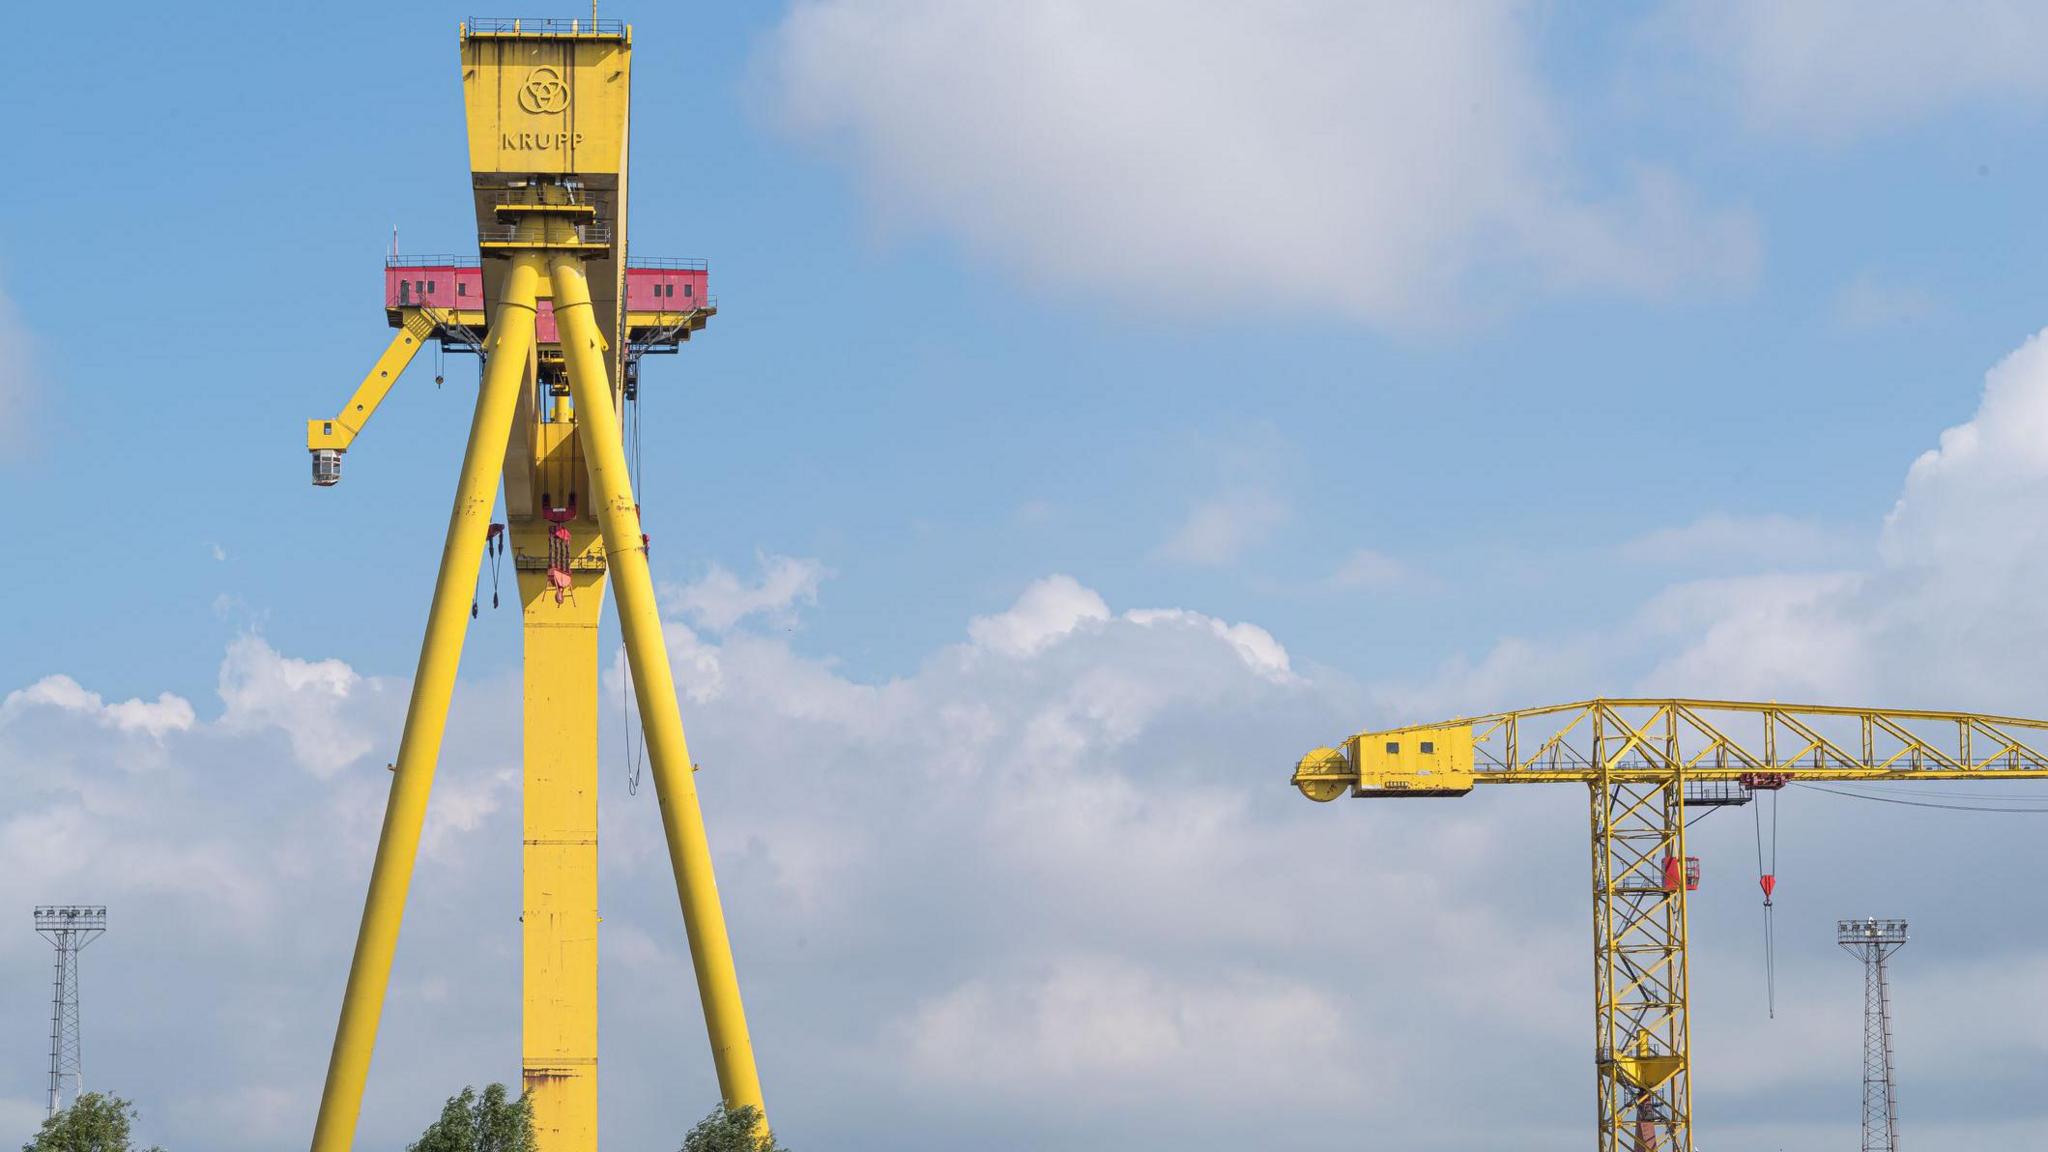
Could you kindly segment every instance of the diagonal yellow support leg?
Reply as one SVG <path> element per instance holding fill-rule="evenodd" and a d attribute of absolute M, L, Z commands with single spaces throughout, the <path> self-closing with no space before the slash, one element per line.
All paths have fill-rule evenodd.
<path fill-rule="evenodd" d="M 312 1142 L 312 1152 L 348 1152 L 352 1145 L 453 688 L 519 388 L 535 336 L 534 313 L 544 265 L 538 252 L 513 255 L 498 295 L 489 336 L 488 357 L 463 462 L 363 914 Z"/>
<path fill-rule="evenodd" d="M 551 264 L 554 311 L 600 521 L 653 774 L 722 1097 L 728 1107 L 763 1107 L 762 1095 L 676 699 L 675 687 L 662 633 L 599 332 L 580 257 L 556 253 Z"/>

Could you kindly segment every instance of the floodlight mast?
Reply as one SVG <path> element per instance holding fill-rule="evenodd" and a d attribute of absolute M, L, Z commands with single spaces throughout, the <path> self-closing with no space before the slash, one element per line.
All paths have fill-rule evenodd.
<path fill-rule="evenodd" d="M 73 1102 L 84 1091 L 78 965 L 78 953 L 106 930 L 106 910 L 105 906 L 55 905 L 34 908 L 34 922 L 37 933 L 53 945 L 55 952 L 51 1024 L 51 1045 L 48 1084 L 48 1115 L 54 1117 L 63 1107 L 63 1088 L 68 1078 Z"/>
<path fill-rule="evenodd" d="M 1865 981 L 1861 1131 L 1861 1152 L 1899 1152 L 1895 1072 L 1889 1004 L 1887 960 L 1907 942 L 1907 922 L 1901 919 L 1838 920 L 1838 944 L 1863 962 Z"/>

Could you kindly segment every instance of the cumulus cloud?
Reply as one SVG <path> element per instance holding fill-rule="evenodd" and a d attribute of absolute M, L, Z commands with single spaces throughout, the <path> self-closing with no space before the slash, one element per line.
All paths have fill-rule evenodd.
<path fill-rule="evenodd" d="M 1838 533 L 1788 518 L 1712 518 L 1636 540 L 1622 550 L 1636 559 L 1746 557 L 1750 568 L 1668 586 L 1610 629 L 1536 644 L 1525 638 L 1506 641 L 1476 663 L 1453 662 L 1430 687 L 1447 698 L 1482 696 L 1480 711 L 1501 707 L 1532 690 L 1552 698 L 1563 684 L 1581 685 L 1586 694 L 1612 693 L 1625 686 L 1648 693 L 1866 702 L 2026 714 L 2041 713 L 2032 675 L 2040 652 L 2048 648 L 2048 615 L 2035 592 L 2048 581 L 2048 527 L 2035 512 L 2048 500 L 2048 332 L 2031 337 L 1987 373 L 1980 407 L 1971 420 L 1947 430 L 1908 470 L 1896 502 L 1871 544 L 1858 547 Z"/>
<path fill-rule="evenodd" d="M 1622 689 L 2036 712 L 2048 529 L 2032 526 L 2048 484 L 2048 337 L 2036 337 L 1989 373 L 1980 410 L 1911 467 L 1871 562 L 1827 570 L 1743 572 L 1674 584 L 1596 634 L 1511 638 L 1432 677 L 1355 685 L 1329 669 L 1297 668 L 1271 633 L 1188 608 L 1122 608 L 1069 575 L 1043 578 L 898 677 L 864 680 L 768 631 L 668 629 L 709 828 L 778 1124 L 792 1142 L 916 1148 L 1345 1147 L 1365 1127 L 1402 1146 L 1480 1147 L 1510 1125 L 1526 1147 L 1583 1147 L 1586 1030 L 1584 793 L 1573 789 L 1499 789 L 1444 803 L 1307 805 L 1283 783 L 1293 756 L 1358 728 Z M 124 919 L 92 956 L 105 1080 L 147 1099 L 189 1100 L 226 1075 L 265 1100 L 261 1130 L 223 1130 L 214 1110 L 164 1109 L 166 1144 L 270 1148 L 310 1121 L 388 777 L 362 750 L 395 737 L 402 690 L 339 662 L 287 655 L 244 635 L 223 656 L 217 719 L 164 695 L 128 708 L 57 675 L 12 690 L 0 705 L 0 898 L 106 898 Z M 1748 821 L 1703 820 L 1687 832 L 1711 877 L 1692 908 L 1697 1098 L 1760 1143 L 1819 1147 L 1846 1118 L 1776 1110 L 1792 1091 L 1819 1096 L 1831 1061 L 1854 1078 L 1854 979 L 1827 936 L 1836 915 L 1897 912 L 1915 921 L 1918 976 L 1899 985 L 1920 1099 L 1970 1102 L 1938 1128 L 1945 1148 L 1990 1148 L 2043 1119 L 2033 1084 L 2048 1068 L 2026 992 L 2048 961 L 2048 943 L 1982 875 L 2028 875 L 2048 865 L 2040 839 L 1942 813 L 1793 793 L 1796 827 L 1778 888 L 1780 1023 L 1761 1014 Z M 401 1144 L 459 1080 L 507 1074 L 518 1048 L 516 689 L 487 679 L 460 690 L 365 1118 L 365 1143 Z M 715 1095 L 653 798 L 626 795 L 609 724 L 604 769 L 607 1127 L 623 1143 L 670 1141 Z M 0 959 L 30 980 L 48 963 L 34 940 L 0 936 Z M 33 1036 L 39 1004 L 0 1004 L 0 1028 Z M 947 1102 L 906 1136 L 899 1117 L 938 1095 Z M 1335 1067 L 1336 1088 L 1270 1102 Z M 120 767 L 136 747 L 160 758 L 147 774 Z"/>
<path fill-rule="evenodd" d="M 1674 20 L 1691 44 L 1728 74 L 1758 128 L 1839 139 L 1873 131 L 1890 130 L 1934 114 L 1978 102 L 2041 104 L 2048 96 L 2048 83 L 2037 63 L 2048 48 L 2048 13 L 2038 5 L 2007 0 L 1970 0 L 1933 6 L 1901 0 L 1822 0 L 1792 5 L 1746 0 L 1739 3 L 1686 3 L 1674 6 Z"/>
<path fill-rule="evenodd" d="M 1062 573 L 1032 583 L 1010 608 L 1000 613 L 973 618 L 968 627 L 969 636 L 977 645 L 1006 656 L 1027 657 L 1088 623 L 1107 620 L 1111 614 L 1101 596 Z"/>
<path fill-rule="evenodd" d="M 830 574 L 817 560 L 764 554 L 757 558 L 761 571 L 759 579 L 749 583 L 715 561 L 704 576 L 694 582 L 664 588 L 664 600 L 697 626 L 715 633 L 726 632 L 742 621 L 756 616 L 779 626 L 793 621 L 797 607 L 815 604 L 820 583 Z"/>
<path fill-rule="evenodd" d="M 360 707 L 386 694 L 387 684 L 363 677 L 339 659 L 311 661 L 281 655 L 256 633 L 245 633 L 231 645 L 219 673 L 219 693 L 226 707 L 220 723 L 231 730 L 275 730 L 285 734 L 298 765 L 319 776 L 332 776 L 368 752 L 374 744 Z M 396 734 L 386 741 L 396 757 Z"/>
<path fill-rule="evenodd" d="M 68 676 L 58 674 L 48 676 L 25 688 L 10 692 L 0 704 L 0 710 L 11 711 L 39 706 L 56 708 L 88 717 L 100 725 L 128 732 L 140 732 L 159 739 L 169 732 L 183 731 L 192 727 L 196 717 L 191 704 L 181 697 L 165 692 L 152 703 L 137 698 L 108 705 L 98 693 L 89 691 Z"/>
<path fill-rule="evenodd" d="M 1516 4 L 1363 6 L 1327 0 L 1274 7 L 1231 0 L 1123 0 L 1118 3 L 955 4 L 936 0 L 807 0 L 792 7 L 767 47 L 767 70 L 786 120 L 854 165 L 886 218 L 949 232 L 969 246 L 1050 282 L 1079 282 L 1156 307 L 1188 311 L 1303 306 L 1385 324 L 1446 323 L 1479 297 L 1560 289 L 1666 290 L 1687 279 L 1742 279 L 1757 260 L 1753 228 L 1742 216 L 1705 206 L 1671 173 L 1645 167 L 1611 187 L 1587 191 L 1556 107 L 1536 67 L 1528 14 Z"/>

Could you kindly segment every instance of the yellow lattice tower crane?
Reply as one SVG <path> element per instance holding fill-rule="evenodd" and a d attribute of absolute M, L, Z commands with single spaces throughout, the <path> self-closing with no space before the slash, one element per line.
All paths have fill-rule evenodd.
<path fill-rule="evenodd" d="M 338 483 L 344 453 L 426 340 L 483 357 L 481 380 L 312 1143 L 313 1152 L 345 1152 L 352 1146 L 429 795 L 484 552 L 509 549 L 521 592 L 523 636 L 523 1078 L 542 1152 L 594 1152 L 597 1146 L 597 756 L 598 628 L 607 580 L 612 584 L 722 1098 L 732 1108 L 763 1102 L 652 587 L 618 411 L 637 389 L 640 354 L 673 350 L 714 313 L 700 262 L 626 262 L 631 29 L 617 21 L 503 20 L 462 25 L 460 50 L 480 259 L 394 259 L 386 270 L 387 319 L 399 331 L 338 416 L 308 422 L 315 484 Z M 507 515 L 503 540 L 490 518 L 502 479 Z"/>
<path fill-rule="evenodd" d="M 1977 780 L 2048 777 L 2048 721 L 1952 712 L 1880 710 L 1678 699 L 1603 699 L 1357 734 L 1337 748 L 1317 748 L 1299 761 L 1292 781 L 1311 800 L 1463 796 L 1480 784 L 1577 784 L 1590 789 L 1597 1114 L 1599 1152 L 1693 1152 L 1687 935 L 1687 892 L 1697 880 L 1685 847 L 1686 807 L 1739 801 L 1750 791 L 1781 788 L 1789 782 Z"/>

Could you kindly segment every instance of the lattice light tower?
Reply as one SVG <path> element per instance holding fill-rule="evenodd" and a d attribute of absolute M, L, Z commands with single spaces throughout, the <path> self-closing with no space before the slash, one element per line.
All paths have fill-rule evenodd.
<path fill-rule="evenodd" d="M 1864 963 L 1865 987 L 1861 1129 L 1861 1152 L 1897 1152 L 1899 1144 L 1886 960 L 1907 942 L 1907 923 L 1902 919 L 1838 920 L 1838 944 Z"/>
<path fill-rule="evenodd" d="M 106 907 L 68 905 L 35 907 L 34 921 L 37 932 L 55 948 L 48 1097 L 49 1115 L 54 1116 L 62 1106 L 62 1091 L 65 1079 L 70 1078 L 73 1101 L 83 1090 L 83 1082 L 78 973 L 78 953 L 106 930 Z"/>

